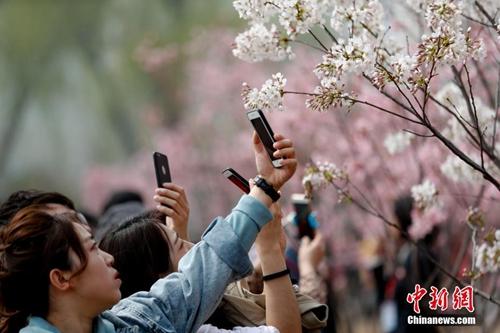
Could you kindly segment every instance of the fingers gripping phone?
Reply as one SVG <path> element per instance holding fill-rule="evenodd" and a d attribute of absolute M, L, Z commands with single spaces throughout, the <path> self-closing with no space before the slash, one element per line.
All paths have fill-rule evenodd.
<path fill-rule="evenodd" d="M 155 171 L 157 183 L 158 187 L 163 187 L 164 182 L 165 183 L 170 183 L 171 181 L 171 176 L 167 156 L 158 152 L 154 152 L 153 157 Z"/>
<path fill-rule="evenodd" d="M 244 192 L 248 194 L 249 192 L 250 194 L 250 187 L 249 182 L 233 169 L 231 168 L 227 168 L 222 171 L 223 175 L 234 184 L 238 187 Z"/>
<path fill-rule="evenodd" d="M 274 142 L 274 134 L 262 111 L 260 110 L 255 110 L 247 112 L 247 117 L 251 122 L 256 132 L 264 146 L 267 152 L 271 159 L 272 163 L 275 168 L 281 167 L 283 159 L 274 157 L 273 154 L 276 150 L 273 146 Z"/>
<path fill-rule="evenodd" d="M 311 214 L 310 199 L 306 198 L 304 194 L 297 193 L 292 195 L 291 199 L 295 209 L 299 232 L 299 237 L 300 239 L 305 236 L 307 236 L 311 239 L 313 239 L 315 235 L 315 229 L 309 221 L 309 215 Z"/>

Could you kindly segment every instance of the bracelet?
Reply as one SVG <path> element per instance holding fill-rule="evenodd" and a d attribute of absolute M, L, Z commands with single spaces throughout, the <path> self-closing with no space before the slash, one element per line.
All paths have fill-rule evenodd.
<path fill-rule="evenodd" d="M 262 277 L 263 281 L 267 281 L 281 277 L 287 275 L 289 275 L 290 272 L 289 269 L 285 269 L 285 270 L 278 272 L 267 275 L 266 275 Z"/>
<path fill-rule="evenodd" d="M 253 179 L 255 185 L 260 188 L 271 198 L 273 202 L 276 202 L 280 197 L 280 193 L 273 188 L 266 180 L 259 175 Z"/>

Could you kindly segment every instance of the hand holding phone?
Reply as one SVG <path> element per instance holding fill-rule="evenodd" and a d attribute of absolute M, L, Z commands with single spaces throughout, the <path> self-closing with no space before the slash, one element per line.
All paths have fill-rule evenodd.
<path fill-rule="evenodd" d="M 316 230 L 311 225 L 309 221 L 309 215 L 311 214 L 310 201 L 305 195 L 300 193 L 292 194 L 292 202 L 294 206 L 296 214 L 296 220 L 298 224 L 299 234 L 300 239 L 305 236 L 309 237 L 310 239 L 314 238 Z"/>
<path fill-rule="evenodd" d="M 247 112 L 247 117 L 251 122 L 256 132 L 264 146 L 271 160 L 274 167 L 277 168 L 281 167 L 283 159 L 274 157 L 273 153 L 277 150 L 272 146 L 275 142 L 274 133 L 261 110 L 255 110 Z"/>
<path fill-rule="evenodd" d="M 233 169 L 231 168 L 227 168 L 222 171 L 223 175 L 234 184 L 244 192 L 247 194 L 250 193 L 250 187 L 249 182 Z"/>
<path fill-rule="evenodd" d="M 154 152 L 153 157 L 154 166 L 155 170 L 156 178 L 158 187 L 164 187 L 163 183 L 169 183 L 172 181 L 167 156 L 163 154 L 158 152 Z"/>

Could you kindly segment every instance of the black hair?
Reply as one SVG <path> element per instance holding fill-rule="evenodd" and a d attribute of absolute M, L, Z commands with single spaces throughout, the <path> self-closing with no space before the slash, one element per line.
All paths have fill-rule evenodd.
<path fill-rule="evenodd" d="M 411 210 L 412 212 L 414 201 L 411 195 L 405 195 L 396 199 L 394 203 L 394 213 L 402 230 L 407 233 L 412 223 Z"/>
<path fill-rule="evenodd" d="M 7 225 L 3 227 L 0 234 L 0 333 L 6 333 L 17 332 L 27 324 L 27 320 L 30 315 L 46 317 L 49 309 L 49 274 L 52 269 L 75 270 L 74 264 L 70 257 L 70 249 L 79 257 L 80 265 L 74 274 L 79 274 L 85 267 L 87 263 L 87 256 L 73 223 L 81 223 L 76 213 L 68 213 L 52 216 L 46 212 L 46 205 L 32 205 L 18 211 Z"/>
<path fill-rule="evenodd" d="M 141 194 L 135 191 L 129 190 L 122 190 L 114 192 L 113 192 L 104 205 L 101 214 L 103 214 L 110 208 L 116 205 L 125 203 L 130 202 L 137 202 L 142 204 L 144 202 L 142 197 Z"/>
<path fill-rule="evenodd" d="M 12 193 L 0 206 L 0 224 L 4 225 L 8 224 L 15 214 L 22 209 L 31 205 L 42 204 L 58 204 L 66 207 L 72 210 L 75 210 L 75 206 L 71 199 L 57 192 L 48 192 L 36 190 L 22 190 Z"/>
<path fill-rule="evenodd" d="M 170 259 L 170 244 L 166 232 L 160 224 L 161 220 L 154 218 L 154 214 L 147 212 L 143 214 L 129 219 L 122 224 L 112 229 L 105 233 L 100 242 L 100 248 L 110 254 L 114 257 L 114 267 L 118 270 L 122 283 L 120 289 L 122 297 L 126 297 L 136 292 L 149 290 L 153 283 L 161 277 L 170 273 L 173 271 L 173 265 Z"/>

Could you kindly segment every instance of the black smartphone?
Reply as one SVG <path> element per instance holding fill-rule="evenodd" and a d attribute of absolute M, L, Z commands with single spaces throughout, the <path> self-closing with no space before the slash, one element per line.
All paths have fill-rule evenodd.
<path fill-rule="evenodd" d="M 234 184 L 238 187 L 244 192 L 248 194 L 249 192 L 250 194 L 250 187 L 249 182 L 233 169 L 231 168 L 227 168 L 222 171 L 223 175 Z"/>
<path fill-rule="evenodd" d="M 158 152 L 154 152 L 153 155 L 153 159 L 156 177 L 158 187 L 163 187 L 164 182 L 165 183 L 170 183 L 171 181 L 171 177 L 168 160 L 167 156 L 163 154 Z"/>
<path fill-rule="evenodd" d="M 315 235 L 315 228 L 311 227 L 308 221 L 308 218 L 311 213 L 310 200 L 303 194 L 297 193 L 292 195 L 291 199 L 296 213 L 296 217 L 298 222 L 299 235 L 299 239 L 305 236 L 310 237 L 308 238 L 313 239 Z"/>
<path fill-rule="evenodd" d="M 248 118 L 251 122 L 256 132 L 263 144 L 267 152 L 271 159 L 272 163 L 275 168 L 281 167 L 283 159 L 274 157 L 273 154 L 276 150 L 273 146 L 274 142 L 274 134 L 262 111 L 260 110 L 254 110 L 246 113 Z"/>

